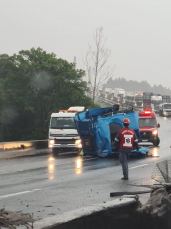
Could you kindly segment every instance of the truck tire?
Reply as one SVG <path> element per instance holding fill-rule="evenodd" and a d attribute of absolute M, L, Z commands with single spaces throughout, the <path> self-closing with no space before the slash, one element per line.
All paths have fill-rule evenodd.
<path fill-rule="evenodd" d="M 53 148 L 52 151 L 54 156 L 58 156 L 58 155 L 60 151 L 58 148 Z"/>
<path fill-rule="evenodd" d="M 157 138 L 153 143 L 153 145 L 157 147 L 160 143 L 160 138 Z"/>

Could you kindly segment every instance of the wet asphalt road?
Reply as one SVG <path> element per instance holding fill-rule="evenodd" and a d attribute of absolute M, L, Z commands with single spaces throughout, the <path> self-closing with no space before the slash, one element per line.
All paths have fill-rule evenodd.
<path fill-rule="evenodd" d="M 171 156 L 171 151 L 170 147 L 171 143 L 171 118 L 165 118 L 157 116 L 158 122 L 160 123 L 159 134 L 161 142 L 159 147 L 150 147 L 150 153 L 158 157 L 149 157 L 141 159 L 131 158 L 129 161 L 129 181 L 121 181 L 122 173 L 120 164 L 117 157 L 107 158 L 94 158 L 87 156 L 83 157 L 79 156 L 75 153 L 65 153 L 61 154 L 57 157 L 53 157 L 53 154 L 39 156 L 25 157 L 0 161 L 0 208 L 4 207 L 9 210 L 33 214 L 34 219 L 40 219 L 49 216 L 57 215 L 61 213 L 93 204 L 104 202 L 111 200 L 110 196 L 110 192 L 117 191 L 127 191 L 144 190 L 144 188 L 139 188 L 127 185 L 129 184 L 150 184 L 154 183 L 151 176 L 154 164 L 158 161 Z M 144 203 L 147 199 L 149 195 L 141 195 L 140 200 Z"/>

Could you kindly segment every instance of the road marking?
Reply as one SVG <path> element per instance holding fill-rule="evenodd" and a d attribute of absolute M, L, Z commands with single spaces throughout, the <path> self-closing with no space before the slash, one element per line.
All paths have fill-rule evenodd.
<path fill-rule="evenodd" d="M 149 164 L 145 164 L 141 165 L 129 168 L 130 169 L 139 168 L 137 167 L 147 166 Z"/>
<path fill-rule="evenodd" d="M 1 196 L 0 195 L 0 199 L 3 198 L 11 197 L 12 196 L 24 194 L 29 193 L 36 191 L 40 191 L 42 189 L 32 189 L 34 190 L 30 190 L 22 192 L 12 194 Z"/>
<path fill-rule="evenodd" d="M 16 171 L 12 171 L 0 173 L 0 175 L 8 174 L 13 173 L 19 172 L 23 172 L 25 170 L 18 170 Z"/>

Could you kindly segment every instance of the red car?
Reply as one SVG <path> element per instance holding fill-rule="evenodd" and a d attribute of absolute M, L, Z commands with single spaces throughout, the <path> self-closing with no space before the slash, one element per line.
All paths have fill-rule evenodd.
<path fill-rule="evenodd" d="M 160 126 L 161 125 L 157 123 L 157 121 L 155 113 L 150 110 L 144 110 L 146 111 L 138 112 L 139 116 L 139 127 L 141 138 L 140 140 L 139 138 L 139 142 L 149 142 L 153 143 L 154 146 L 158 146 L 160 142 L 160 138 L 158 136 L 158 129 Z"/>

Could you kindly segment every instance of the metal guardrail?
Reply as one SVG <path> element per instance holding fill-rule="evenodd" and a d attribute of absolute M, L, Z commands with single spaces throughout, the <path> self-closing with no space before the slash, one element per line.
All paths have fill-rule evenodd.
<path fill-rule="evenodd" d="M 48 147 L 48 140 L 34 140 L 32 141 L 24 141 L 8 142 L 1 142 L 0 145 L 0 152 L 6 152 L 23 151 L 33 150 L 42 149 L 47 149 Z"/>

